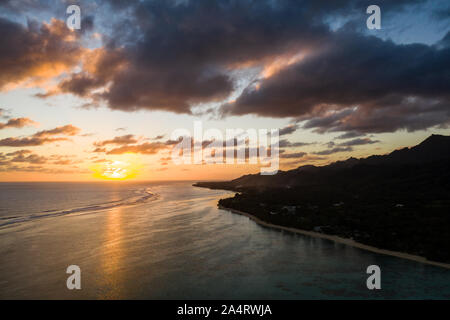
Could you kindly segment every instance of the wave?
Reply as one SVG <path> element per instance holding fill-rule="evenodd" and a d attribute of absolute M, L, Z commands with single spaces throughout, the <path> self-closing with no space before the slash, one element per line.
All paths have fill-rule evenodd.
<path fill-rule="evenodd" d="M 144 203 L 151 199 L 156 197 L 156 194 L 152 193 L 149 188 L 141 190 L 135 190 L 138 195 L 127 198 L 115 201 L 111 201 L 97 204 L 93 204 L 86 206 L 74 208 L 59 210 L 45 210 L 39 213 L 26 216 L 18 216 L 0 217 L 0 228 L 8 225 L 26 222 L 44 218 L 61 216 L 70 214 L 81 213 L 86 213 L 115 208 L 125 206 L 130 206 L 139 204 Z"/>

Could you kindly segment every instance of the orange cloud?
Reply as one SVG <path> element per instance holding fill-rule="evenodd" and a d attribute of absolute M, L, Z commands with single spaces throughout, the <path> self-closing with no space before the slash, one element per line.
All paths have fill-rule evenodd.
<path fill-rule="evenodd" d="M 10 90 L 20 86 L 29 86 L 42 85 L 52 78 L 70 70 L 79 64 L 80 59 L 88 50 L 82 47 L 79 41 L 79 35 L 75 32 L 68 29 L 62 20 L 52 19 L 49 24 L 45 23 L 39 26 L 37 23 L 30 23 L 25 27 L 19 24 L 0 17 L 0 30 L 2 30 L 2 34 L 0 58 L 0 90 Z"/>
<path fill-rule="evenodd" d="M 38 137 L 46 137 L 56 135 L 62 135 L 73 136 L 78 134 L 81 130 L 78 128 L 72 125 L 64 125 L 66 126 L 62 126 L 49 130 L 45 130 L 38 132 L 33 136 Z"/>
<path fill-rule="evenodd" d="M 94 143 L 94 145 L 99 147 L 108 145 L 109 144 L 120 145 L 124 145 L 137 143 L 138 140 L 136 139 L 134 135 L 130 134 L 122 136 L 116 136 L 115 138 L 108 140 L 98 142 Z"/>
<path fill-rule="evenodd" d="M 149 155 L 158 153 L 161 149 L 165 149 L 169 146 L 167 144 L 158 142 L 153 142 L 155 143 L 145 143 L 138 145 L 129 145 L 116 148 L 113 149 L 106 153 L 112 155 L 114 155 L 128 153 L 136 153 Z"/>
<path fill-rule="evenodd" d="M 10 128 L 21 128 L 27 126 L 33 126 L 38 124 L 38 123 L 28 118 L 14 118 L 12 119 L 5 123 L 0 123 L 0 131 L 1 129 Z"/>
<path fill-rule="evenodd" d="M 69 139 L 62 137 L 53 137 L 62 135 L 67 136 L 73 136 L 77 134 L 82 130 L 72 125 L 67 125 L 48 130 L 40 131 L 29 137 L 19 138 L 11 137 L 0 140 L 0 146 L 14 147 L 37 146 L 58 141 L 64 141 Z"/>

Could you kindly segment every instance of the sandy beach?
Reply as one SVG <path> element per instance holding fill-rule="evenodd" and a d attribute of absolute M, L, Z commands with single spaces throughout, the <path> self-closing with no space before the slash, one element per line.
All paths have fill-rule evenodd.
<path fill-rule="evenodd" d="M 432 261 L 429 260 L 424 257 L 409 254 L 401 252 L 387 250 L 378 248 L 360 243 L 357 242 L 351 239 L 309 231 L 272 224 L 261 220 L 254 216 L 248 213 L 241 211 L 229 208 L 224 207 L 219 205 L 219 209 L 230 211 L 230 212 L 246 216 L 258 224 L 266 227 L 290 232 L 329 240 L 347 245 L 380 254 L 388 255 L 396 257 L 410 260 L 422 263 L 440 267 L 450 269 L 450 264 Z"/>

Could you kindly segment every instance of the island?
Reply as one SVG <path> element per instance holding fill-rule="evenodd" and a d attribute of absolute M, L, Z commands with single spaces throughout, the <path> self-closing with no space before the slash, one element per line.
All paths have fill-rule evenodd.
<path fill-rule="evenodd" d="M 218 206 L 229 209 L 236 213 L 245 214 L 264 224 L 282 227 L 287 230 L 297 230 L 312 234 L 321 234 L 330 239 L 336 238 L 344 239 L 368 248 L 375 248 L 381 252 L 386 251 L 400 252 L 424 260 L 439 262 L 443 265 L 450 263 L 450 136 L 432 135 L 417 146 L 398 150 L 386 155 L 377 155 L 360 159 L 352 158 L 320 167 L 312 166 L 302 166 L 296 169 L 280 172 L 274 176 L 246 175 L 234 180 L 221 182 L 199 182 L 193 186 L 236 191 L 235 195 L 230 198 L 220 199 Z"/>

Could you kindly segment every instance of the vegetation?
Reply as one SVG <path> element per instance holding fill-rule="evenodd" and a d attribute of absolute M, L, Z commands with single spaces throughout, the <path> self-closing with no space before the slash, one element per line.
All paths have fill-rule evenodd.
<path fill-rule="evenodd" d="M 334 164 L 318 168 L 298 169 L 282 173 L 286 183 L 283 187 L 280 177 L 273 176 L 274 183 L 270 182 L 270 178 L 258 176 L 247 176 L 228 182 L 198 183 L 197 186 L 233 190 L 238 191 L 234 197 L 220 200 L 219 205 L 249 213 L 262 220 L 273 224 L 336 235 L 380 248 L 419 255 L 435 261 L 450 262 L 450 158 L 434 158 L 430 155 L 431 161 L 391 161 L 388 155 L 383 161 L 368 163 L 363 159 L 357 161 L 351 160 L 351 165 Z M 448 151 L 441 144 L 440 155 Z"/>

